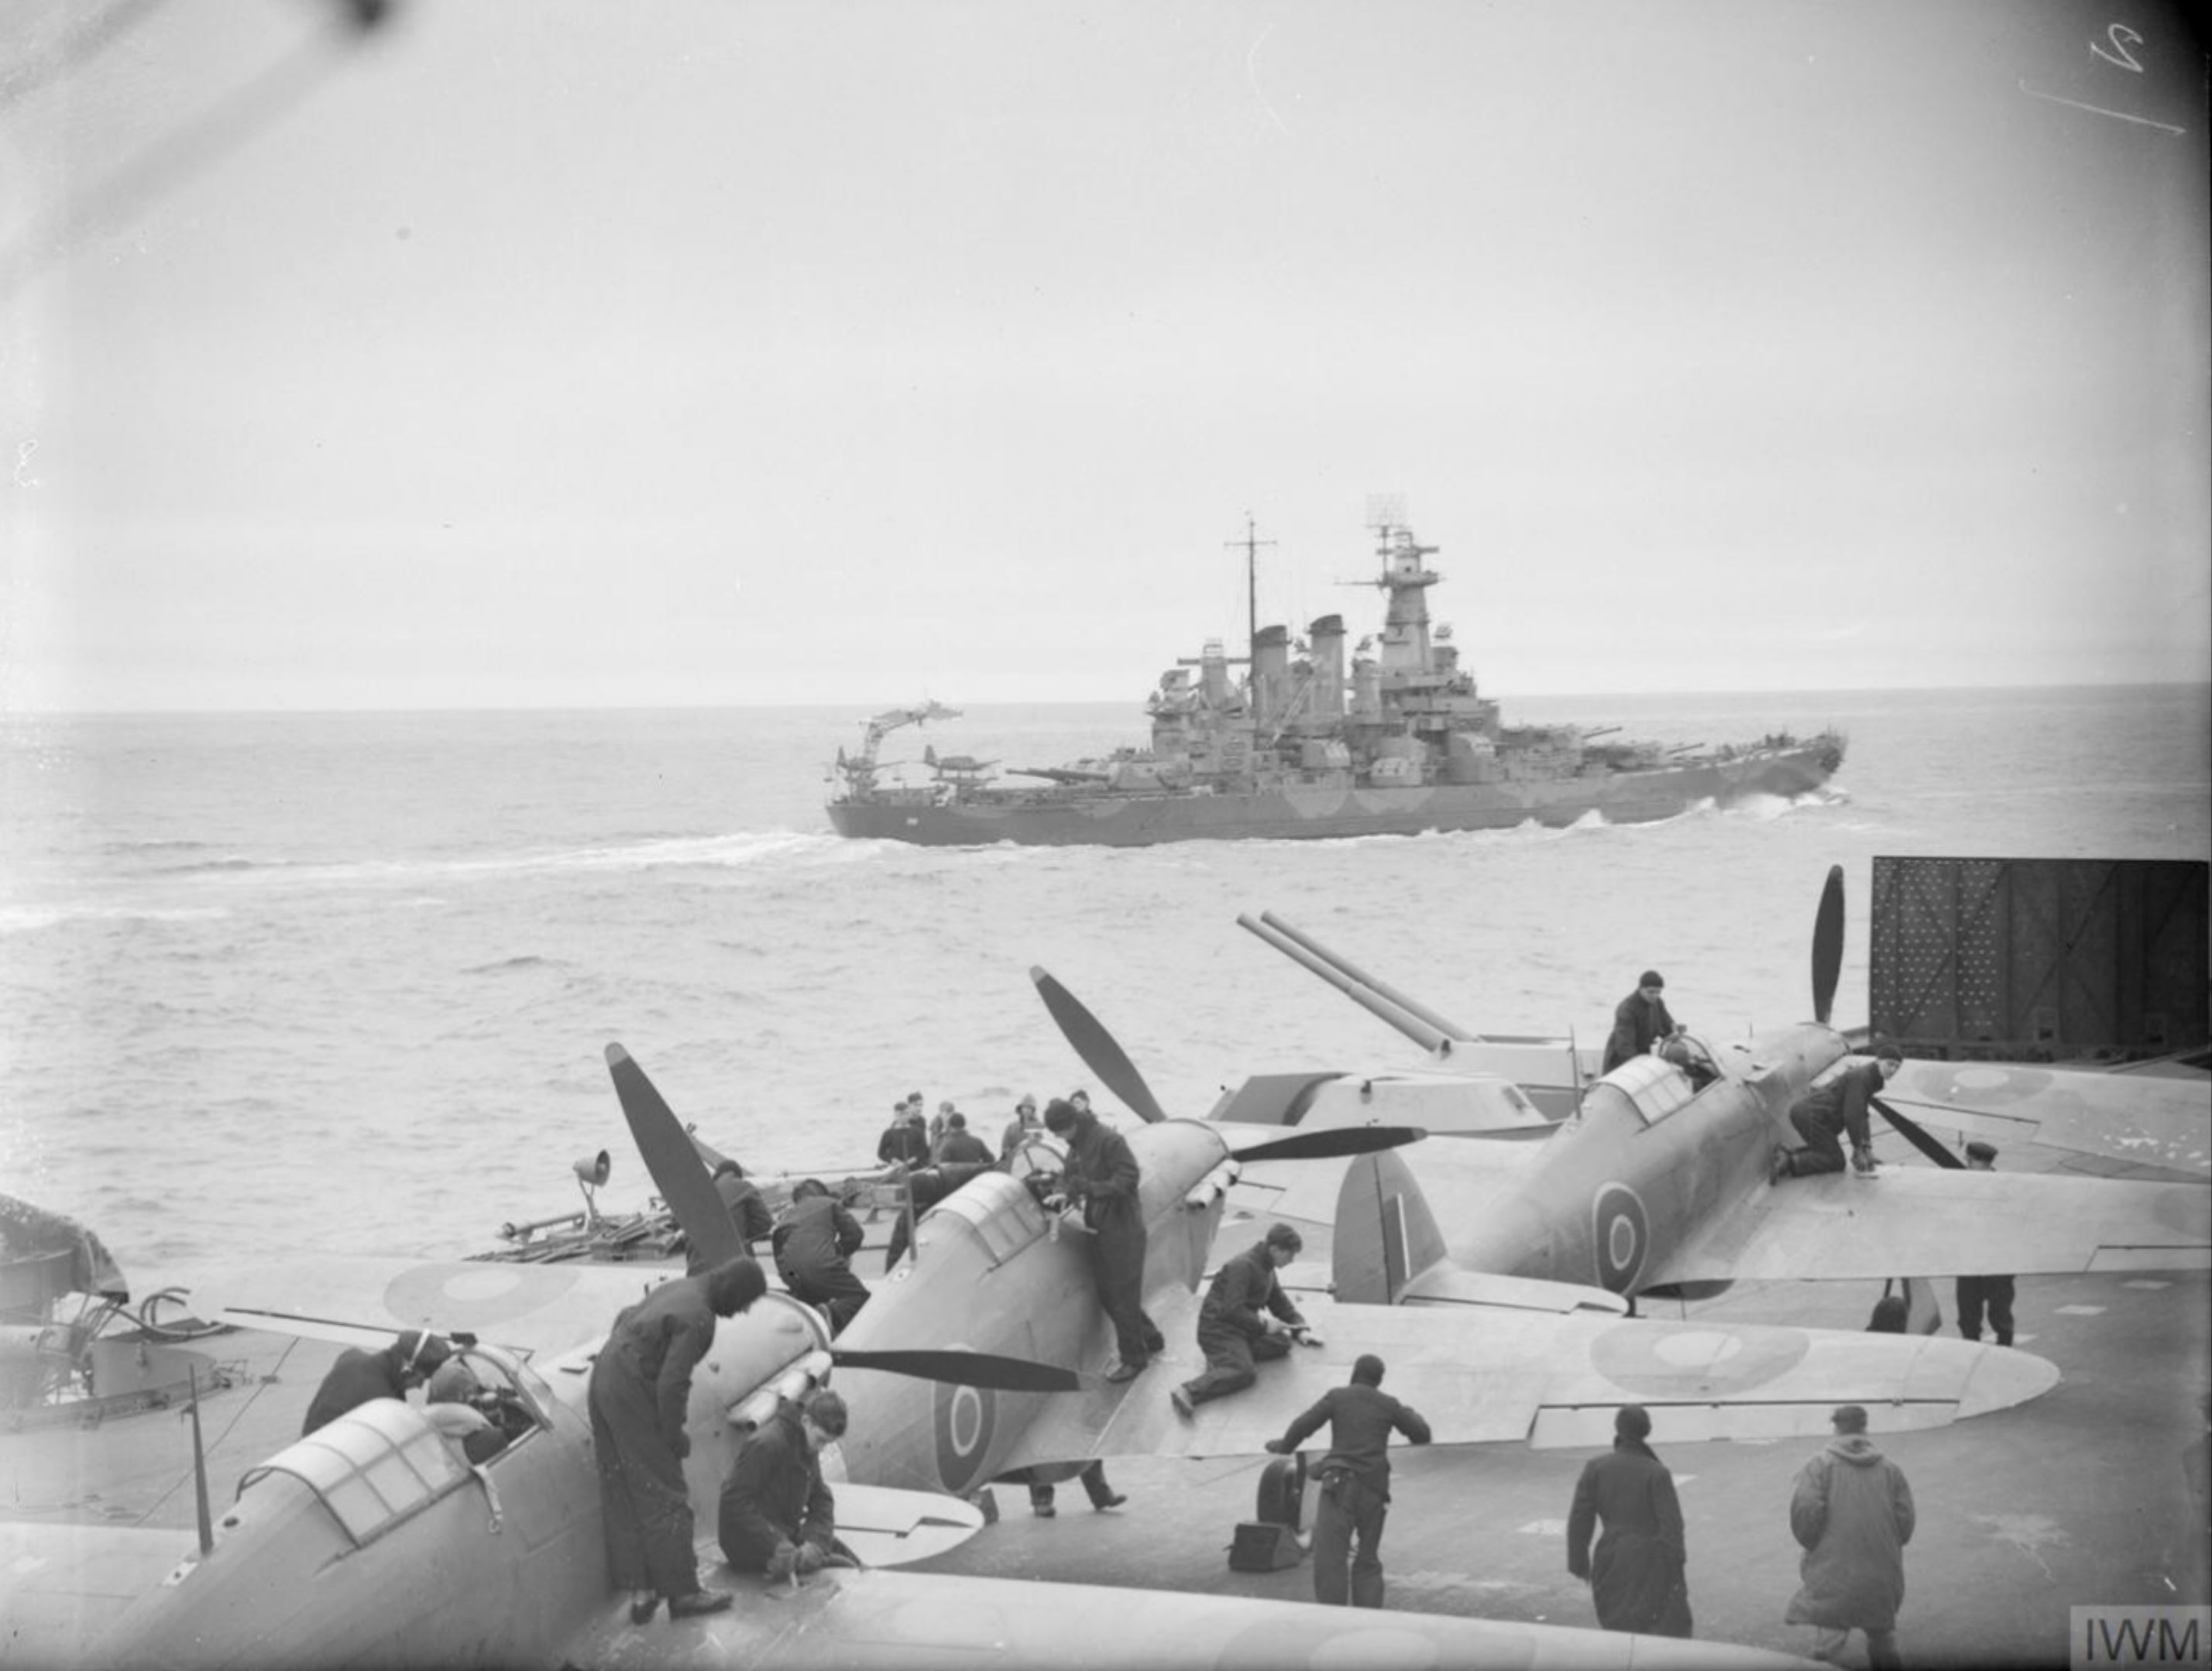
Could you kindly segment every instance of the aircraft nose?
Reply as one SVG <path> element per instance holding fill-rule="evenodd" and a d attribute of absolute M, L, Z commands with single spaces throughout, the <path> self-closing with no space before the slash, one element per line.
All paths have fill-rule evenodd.
<path fill-rule="evenodd" d="M 2023 1404 L 2049 1391 L 2061 1379 L 2058 1367 L 2046 1359 L 2015 1348 L 1990 1346 L 1978 1348 L 1980 1358 L 1969 1371 L 1960 1395 L 1958 1415 L 1962 1419 Z"/>

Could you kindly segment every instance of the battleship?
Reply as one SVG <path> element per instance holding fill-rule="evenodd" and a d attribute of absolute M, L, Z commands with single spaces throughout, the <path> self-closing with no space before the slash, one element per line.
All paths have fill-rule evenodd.
<path fill-rule="evenodd" d="M 1832 729 L 1803 739 L 1784 732 L 1716 746 L 1618 740 L 1619 727 L 1504 724 L 1498 701 L 1481 696 L 1444 623 L 1431 629 L 1426 593 L 1441 579 L 1410 528 L 1395 520 L 1375 522 L 1386 610 L 1381 632 L 1346 653 L 1344 617 L 1333 613 L 1312 621 L 1302 642 L 1279 625 L 1250 627 L 1249 656 L 1231 659 L 1218 639 L 1164 674 L 1148 702 L 1152 743 L 1065 766 L 1007 768 L 1037 784 L 1011 784 L 994 774 L 998 763 L 926 751 L 927 781 L 894 779 L 878 753 L 890 732 L 959 714 L 935 701 L 873 716 L 857 754 L 837 753 L 828 815 L 839 835 L 932 845 L 1143 845 L 1199 839 L 1316 839 L 1571 824 L 1595 813 L 1612 823 L 1647 823 L 1751 796 L 1796 797 L 1820 788 L 1841 766 L 1846 739 Z M 1248 575 L 1259 543 L 1247 528 Z"/>

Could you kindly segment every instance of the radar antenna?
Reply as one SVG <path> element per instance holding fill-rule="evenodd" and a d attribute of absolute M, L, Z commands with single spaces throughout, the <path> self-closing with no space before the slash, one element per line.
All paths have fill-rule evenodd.
<path fill-rule="evenodd" d="M 1389 532 L 1407 526 L 1406 495 L 1398 494 L 1370 494 L 1368 497 L 1364 524 L 1379 535 L 1387 536 Z"/>

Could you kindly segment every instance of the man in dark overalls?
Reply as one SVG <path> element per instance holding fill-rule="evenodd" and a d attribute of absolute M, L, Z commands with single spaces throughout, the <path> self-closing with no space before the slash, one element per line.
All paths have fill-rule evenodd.
<path fill-rule="evenodd" d="M 1879 1043 L 1874 1060 L 1848 1066 L 1828 1083 L 1798 1099 L 1790 1110 L 1790 1122 L 1805 1141 L 1804 1147 L 1777 1146 L 1770 1169 L 1771 1181 L 1844 1170 L 1845 1161 L 1840 1139 L 1847 1133 L 1851 1145 L 1850 1163 L 1856 1176 L 1872 1177 L 1876 1169 L 1871 1148 L 1868 1110 L 1870 1100 L 1899 1066 L 1902 1056 L 1893 1043 Z"/>
<path fill-rule="evenodd" d="M 716 1190 L 749 1254 L 755 1241 L 772 1236 L 775 1218 L 757 1187 L 747 1179 L 739 1163 L 726 1158 L 715 1169 L 712 1178 Z"/>
<path fill-rule="evenodd" d="M 842 1331 L 870 1297 L 868 1290 L 851 1269 L 848 1258 L 860 1249 L 866 1237 L 861 1226 L 819 1180 L 809 1178 L 793 1187 L 790 1206 L 771 1236 L 776 1267 L 790 1293 L 824 1311 L 833 1335 Z"/>
<path fill-rule="evenodd" d="M 1261 1241 L 1221 1264 L 1202 1304 L 1195 1336 L 1208 1365 L 1200 1376 L 1171 1389 L 1169 1396 L 1179 1415 L 1189 1419 L 1197 1405 L 1243 1390 L 1257 1379 L 1256 1360 L 1286 1358 L 1293 1340 L 1311 1339 L 1302 1315 L 1281 1289 L 1277 1273 L 1302 1251 L 1302 1238 L 1292 1226 L 1277 1222 Z"/>
<path fill-rule="evenodd" d="M 732 1568 L 784 1578 L 811 1574 L 834 1558 L 850 1556 L 836 1536 L 835 1496 L 823 1478 L 817 1453 L 845 1434 L 849 1416 L 840 1394 L 823 1389 L 803 1401 L 785 1399 L 738 1453 L 719 1499 L 718 1540 Z"/>
<path fill-rule="evenodd" d="M 1313 1537 L 1315 1593 L 1319 1603 L 1381 1608 L 1385 1588 L 1378 1549 L 1389 1498 L 1389 1437 L 1395 1430 L 1415 1445 L 1431 1443 L 1431 1429 L 1419 1413 L 1379 1389 L 1385 1366 L 1379 1356 L 1364 1353 L 1356 1359 L 1350 1384 L 1328 1389 L 1319 1401 L 1292 1421 L 1282 1437 L 1265 1443 L 1268 1452 L 1288 1455 L 1326 1422 L 1331 1425 L 1331 1448 L 1316 1470 L 1322 1492 Z"/>
<path fill-rule="evenodd" d="M 1663 998 L 1664 980 L 1656 970 L 1645 970 L 1639 975 L 1638 987 L 1616 1006 L 1613 1027 L 1601 1064 L 1601 1072 L 1609 1072 L 1624 1063 L 1649 1053 L 1655 1044 L 1664 1042 L 1679 1031 Z"/>
<path fill-rule="evenodd" d="M 727 1593 L 705 1591 L 700 1585 L 693 1540 L 694 1521 L 682 1465 L 690 1446 L 684 1425 L 693 1370 L 711 1346 L 718 1319 L 744 1311 L 766 1291 L 766 1279 L 756 1261 L 741 1257 L 706 1272 L 664 1283 L 619 1315 L 592 1369 L 587 1398 L 611 1584 L 636 1592 L 629 1613 L 634 1624 L 646 1624 L 665 1597 L 673 1618 L 714 1612 L 730 1605 Z"/>
<path fill-rule="evenodd" d="M 1071 1099 L 1053 1099 L 1046 1109 L 1045 1126 L 1067 1146 L 1061 1186 L 1067 1201 L 1079 1206 L 1091 1234 L 1091 1260 L 1099 1301 L 1114 1325 L 1119 1361 L 1105 1378 L 1116 1384 L 1133 1379 L 1164 1346 L 1164 1336 L 1142 1308 L 1141 1296 L 1148 1242 L 1140 1194 L 1141 1170 L 1127 1141 L 1091 1112 L 1087 1094 L 1078 1091 Z"/>
<path fill-rule="evenodd" d="M 409 1329 L 401 1333 L 392 1345 L 373 1352 L 352 1347 L 340 1352 L 312 1399 L 301 1431 L 303 1437 L 360 1405 L 377 1398 L 404 1399 L 409 1389 L 423 1383 L 450 1356 L 450 1345 L 439 1335 Z"/>

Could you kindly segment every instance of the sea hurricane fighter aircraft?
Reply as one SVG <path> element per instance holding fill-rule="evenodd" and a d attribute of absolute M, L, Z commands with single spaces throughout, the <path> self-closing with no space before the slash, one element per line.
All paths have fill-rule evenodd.
<path fill-rule="evenodd" d="M 1440 1052 L 1451 1066 L 1420 1074 L 1279 1077 L 1249 1082 L 1218 1110 L 1243 1123 L 1272 1118 L 1298 1129 L 1396 1119 L 1458 1134 L 1425 1145 L 1415 1157 L 1372 1155 L 1344 1169 L 1340 1197 L 1324 1179 L 1268 1168 L 1256 1210 L 1335 1224 L 1334 1273 L 1338 1297 L 1443 1303 L 1498 1275 L 1589 1285 L 1626 1296 L 1705 1297 L 1738 1280 L 2204 1269 L 2212 1263 L 2212 1192 L 2200 1183 L 2124 1181 L 2018 1172 L 1972 1172 L 1883 1095 L 1874 1107 L 1938 1167 L 1884 1166 L 1874 1179 L 1841 1172 L 1769 1182 L 1774 1149 L 1802 1142 L 1787 1119 L 1793 1103 L 1859 1060 L 1829 1018 L 1842 953 L 1842 873 L 1831 871 L 1815 921 L 1813 1020 L 1716 1048 L 1688 1039 L 1678 1061 L 1658 1054 L 1637 1058 L 1585 1087 L 1577 1111 L 1556 1126 L 1535 1117 L 1506 1081 L 1457 1065 L 1483 1060 L 1480 1047 Z M 1239 920 L 1309 967 L 1325 963 L 1337 984 L 1434 1049 L 1438 1019 L 1271 918 Z M 2111 1076 L 2076 1074 L 2121 1104 L 2150 1092 Z M 1974 1081 L 1957 1079 L 1954 1107 Z"/>
<path fill-rule="evenodd" d="M 833 1345 L 813 1312 L 781 1295 L 725 1323 L 692 1388 L 687 1477 L 702 1528 L 712 1526 L 720 1481 L 744 1433 L 783 1395 L 836 1378 L 852 1421 L 835 1455 L 842 1534 L 878 1564 L 939 1551 L 974 1527 L 974 1510 L 923 1492 L 963 1491 L 1012 1468 L 1119 1454 L 1255 1454 L 1363 1351 L 1378 1351 L 1443 1443 L 1586 1444 L 1621 1401 L 1667 1406 L 1715 1437 L 1812 1432 L 1837 1401 L 1863 1402 L 1884 1427 L 1927 1426 L 2033 1398 L 2057 1378 L 2044 1360 L 1996 1346 L 1783 1328 L 1688 1329 L 1620 1319 L 1616 1296 L 1554 1284 L 1535 1303 L 1512 1283 L 1455 1316 L 1319 1303 L 1308 1314 L 1330 1346 L 1271 1367 L 1261 1386 L 1186 1425 L 1170 1415 L 1160 1379 L 1189 1365 L 1195 1297 L 1235 1155 L 1334 1155 L 1403 1142 L 1406 1132 L 1296 1132 L 1166 1120 L 1133 1132 L 1152 1238 L 1146 1303 L 1172 1342 L 1159 1367 L 1122 1386 L 1100 1377 L 1109 1333 L 1094 1294 L 1079 1224 L 1047 1214 L 1023 1180 L 993 1171 L 958 1190 L 920 1222 L 916 1253 Z M 1412 1649 L 1443 1662 L 1659 1666 L 1761 1662 L 1742 1650 L 1501 1622 L 1147 1592 L 1141 1609 L 1111 1591 L 868 1570 L 824 1575 L 797 1595 L 745 1579 L 729 1613 L 635 1626 L 606 1583 L 583 1395 L 594 1339 L 539 1361 L 477 1346 L 475 1358 L 518 1437 L 489 1461 L 471 1466 L 414 1406 L 386 1401 L 341 1418 L 252 1473 L 212 1537 L 98 1645 L 113 1664 L 908 1664 L 917 1649 L 1089 1665 L 1279 1665 Z M 427 1265 L 294 1322 L 304 1333 L 332 1333 L 340 1309 L 392 1327 L 462 1327 L 557 1339 L 639 1291 L 639 1271 Z M 734 1254 L 738 1239 L 691 1143 L 642 1071 L 618 1045 L 607 1053 L 617 1091 L 656 1182 L 704 1261 Z M 264 1299 L 226 1313 L 270 1326 L 278 1308 Z"/>
<path fill-rule="evenodd" d="M 509 1443 L 473 1462 L 420 1406 L 388 1399 L 362 1405 L 251 1470 L 198 1547 L 92 1645 L 100 1662 L 125 1667 L 384 1666 L 892 1667 L 934 1657 L 1089 1667 L 1267 1667 L 1397 1662 L 1611 1667 L 1771 1666 L 1797 1662 L 1757 1650 L 1543 1625 L 1150 1591 L 1139 1608 L 1112 1589 L 882 1571 L 941 1551 L 975 1530 L 982 1516 L 955 1499 L 849 1484 L 857 1471 L 897 1472 L 901 1436 L 943 1449 L 930 1410 L 971 1415 L 984 1408 L 917 1396 L 905 1374 L 951 1379 L 969 1398 L 1114 1397 L 1119 1392 L 1069 1369 L 948 1346 L 986 1306 L 912 1283 L 881 1294 L 864 1314 L 906 1319 L 921 1347 L 832 1343 L 817 1313 L 776 1292 L 721 1326 L 691 1388 L 686 1474 L 699 1526 L 712 1528 L 720 1480 L 742 1439 L 781 1397 L 836 1377 L 907 1389 L 905 1421 L 896 1401 L 855 1388 L 838 1498 L 840 1535 L 872 1564 L 793 1588 L 739 1577 L 738 1606 L 720 1614 L 637 1625 L 608 1583 L 585 1390 L 595 1341 L 538 1360 L 476 1342 L 462 1348 Z M 609 1066 L 649 1166 L 706 1261 L 733 1254 L 737 1235 L 687 1137 L 640 1068 L 616 1045 Z M 605 1316 L 641 1285 L 637 1270 L 584 1267 L 558 1295 L 524 1281 L 503 1303 L 516 1335 L 566 1332 L 580 1305 Z M 341 1326 L 330 1312 L 400 1308 L 416 1322 L 426 1296 L 465 1294 L 484 1271 L 425 1264 L 408 1283 L 375 1279 L 349 1302 L 326 1296 L 301 1332 L 381 1341 L 383 1331 Z M 1954 1356 L 1987 1395 L 2028 1396 L 2047 1383 L 2039 1359 L 1963 1346 Z M 918 1267 L 966 1284 L 971 1270 L 946 1243 L 969 1241 L 988 1216 L 958 1211 L 924 1231 L 936 1245 Z M 1035 1326 L 1049 1303 L 1098 1321 L 1086 1278 L 1077 1291 L 1042 1285 L 991 1296 Z M 1290 1151 L 1364 1148 L 1397 1134 L 1294 1134 Z M 1193 1124 L 1188 1163 L 1218 1170 L 1227 1139 Z M 1040 1224 L 1038 1246 L 1079 1261 L 1073 1231 L 1059 1243 Z M 1210 1223 L 1218 1195 L 1176 1209 Z M 270 1308 L 256 1304 L 235 1314 L 271 1323 Z M 702 1569 L 729 1583 L 708 1550 Z"/>

